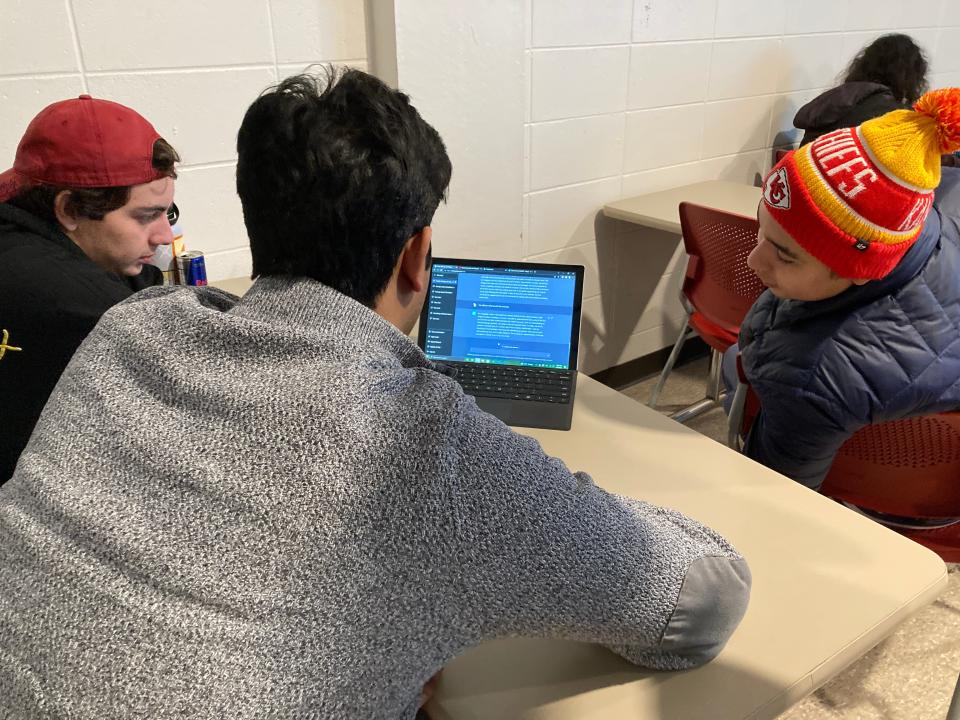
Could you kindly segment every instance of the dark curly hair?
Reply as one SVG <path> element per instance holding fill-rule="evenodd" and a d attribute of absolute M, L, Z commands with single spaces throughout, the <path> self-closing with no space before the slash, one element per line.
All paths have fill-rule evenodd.
<path fill-rule="evenodd" d="M 28 188 L 6 202 L 56 225 L 57 221 L 54 206 L 56 195 L 65 190 L 70 192 L 65 204 L 65 211 L 71 215 L 101 221 L 106 214 L 122 207 L 129 201 L 132 186 L 89 188 L 80 188 L 44 184 Z M 164 138 L 156 139 L 153 148 L 152 165 L 160 174 L 176 179 L 175 163 L 181 160 L 175 149 Z"/>
<path fill-rule="evenodd" d="M 325 68 L 322 77 L 303 75 L 289 77 L 260 96 L 246 112 L 238 134 L 237 189 L 251 246 L 253 276 L 290 275 L 310 277 L 372 308 L 387 284 L 407 239 L 431 223 L 435 211 L 446 192 L 451 176 L 451 164 L 439 134 L 421 118 L 407 96 L 360 70 Z"/>
<path fill-rule="evenodd" d="M 926 91 L 928 62 L 924 53 L 911 37 L 904 34 L 896 33 L 881 36 L 860 51 L 850 63 L 843 82 L 864 81 L 880 83 L 890 88 L 896 99 L 902 102 L 912 104 Z"/>

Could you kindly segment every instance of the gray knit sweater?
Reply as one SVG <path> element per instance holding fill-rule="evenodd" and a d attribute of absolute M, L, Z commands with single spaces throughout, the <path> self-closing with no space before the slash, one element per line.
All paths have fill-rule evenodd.
<path fill-rule="evenodd" d="M 475 406 L 454 381 L 439 372 L 403 334 L 369 309 L 311 280 L 261 279 L 241 301 L 214 289 L 158 288 L 142 292 L 108 312 L 77 353 L 57 386 L 12 479 L 0 491 L 0 718 L 412 718 L 422 684 L 449 660 L 483 639 L 510 636 L 565 638 L 606 644 L 630 660 L 652 668 L 681 669 L 705 662 L 718 652 L 745 612 L 750 576 L 743 559 L 717 534 L 680 514 L 606 492 Z"/>

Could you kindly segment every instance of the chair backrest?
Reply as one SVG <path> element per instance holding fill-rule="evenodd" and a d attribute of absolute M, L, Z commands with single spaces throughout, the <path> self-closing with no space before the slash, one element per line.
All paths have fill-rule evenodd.
<path fill-rule="evenodd" d="M 960 518 L 960 411 L 901 419 L 867 426 L 855 433 L 840 449 L 821 489 L 822 493 L 866 509 L 893 515 L 921 518 Z"/>
<path fill-rule="evenodd" d="M 685 249 L 689 257 L 682 292 L 691 305 L 713 323 L 726 328 L 737 328 L 754 302 L 764 290 L 764 286 L 746 264 L 747 257 L 756 245 L 759 226 L 756 219 L 682 201 L 678 207 Z"/>

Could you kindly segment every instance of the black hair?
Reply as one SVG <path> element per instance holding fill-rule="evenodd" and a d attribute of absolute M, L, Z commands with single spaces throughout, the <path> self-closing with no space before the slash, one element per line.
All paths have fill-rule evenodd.
<path fill-rule="evenodd" d="M 304 74 L 286 79 L 260 96 L 247 110 L 238 134 L 237 188 L 251 245 L 253 276 L 290 275 L 311 277 L 372 308 L 386 286 L 406 241 L 431 223 L 436 208 L 445 197 L 451 174 L 451 164 L 439 134 L 423 120 L 406 96 L 360 70 L 324 68 L 323 78 Z"/>
<path fill-rule="evenodd" d="M 880 83 L 890 88 L 897 101 L 913 104 L 927 89 L 927 77 L 928 63 L 924 53 L 909 35 L 897 33 L 881 36 L 860 51 L 850 63 L 843 82 L 866 81 Z"/>
<path fill-rule="evenodd" d="M 103 219 L 106 214 L 122 207 L 129 201 L 132 186 L 85 188 L 42 184 L 25 189 L 6 202 L 56 225 L 58 224 L 54 205 L 57 195 L 64 190 L 70 191 L 64 208 L 67 213 L 75 217 L 83 217 L 98 221 Z M 176 178 L 175 163 L 181 160 L 175 149 L 164 139 L 158 138 L 153 145 L 152 167 L 164 176 Z"/>

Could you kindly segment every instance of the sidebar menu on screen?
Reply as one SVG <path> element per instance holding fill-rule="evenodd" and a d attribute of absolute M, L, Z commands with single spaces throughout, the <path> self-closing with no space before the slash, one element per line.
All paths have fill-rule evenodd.
<path fill-rule="evenodd" d="M 451 356 L 453 340 L 454 320 L 459 272 L 448 270 L 443 266 L 434 266 L 432 272 L 428 312 L 428 328 L 426 334 L 424 351 L 429 358 L 446 358 Z"/>

